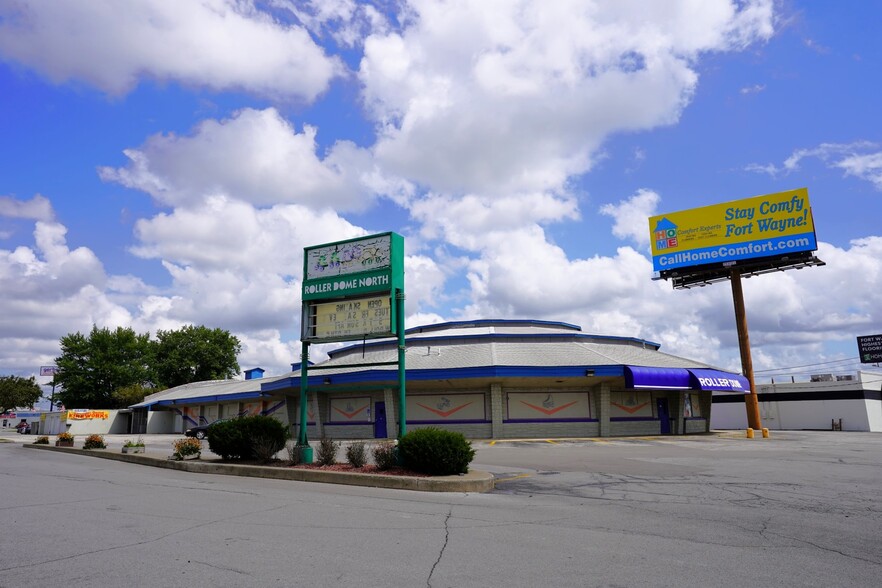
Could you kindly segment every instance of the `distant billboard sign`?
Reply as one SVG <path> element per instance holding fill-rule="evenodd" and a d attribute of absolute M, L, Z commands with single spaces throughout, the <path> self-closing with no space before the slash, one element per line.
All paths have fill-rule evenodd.
<path fill-rule="evenodd" d="M 878 335 L 858 336 L 857 340 L 859 351 L 860 363 L 878 363 L 882 362 L 882 334 Z"/>
<path fill-rule="evenodd" d="M 796 253 L 816 251 L 817 244 L 807 188 L 792 190 L 650 217 L 649 224 L 654 271 L 664 277 L 674 270 L 699 266 L 726 265 L 743 260 L 778 257 Z"/>
<path fill-rule="evenodd" d="M 40 366 L 40 376 L 54 376 L 58 372 L 58 368 L 55 366 Z"/>

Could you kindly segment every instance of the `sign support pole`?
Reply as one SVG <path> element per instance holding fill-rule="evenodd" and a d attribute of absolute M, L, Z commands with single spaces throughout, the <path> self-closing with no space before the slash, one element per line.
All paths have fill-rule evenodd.
<path fill-rule="evenodd" d="M 398 335 L 398 372 L 399 394 L 399 409 L 398 438 L 401 439 L 406 433 L 406 396 L 405 385 L 406 377 L 405 354 L 406 349 L 405 332 L 405 295 L 402 290 L 396 289 L 395 294 L 395 307 Z"/>
<path fill-rule="evenodd" d="M 301 363 L 300 406 L 300 427 L 297 444 L 299 448 L 300 463 L 312 463 L 313 459 L 313 452 L 308 443 L 307 432 L 307 413 L 308 368 L 309 342 L 302 342 Z"/>
<path fill-rule="evenodd" d="M 750 384 L 750 393 L 745 396 L 748 425 L 751 429 L 761 430 L 762 427 L 754 378 L 743 292 L 741 282 L 741 272 L 737 269 L 732 269 L 730 274 L 737 330 L 741 357 L 743 374 Z"/>

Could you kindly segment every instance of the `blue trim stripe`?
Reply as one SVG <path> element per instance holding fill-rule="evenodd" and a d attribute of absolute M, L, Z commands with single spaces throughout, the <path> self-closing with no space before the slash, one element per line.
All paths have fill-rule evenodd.
<path fill-rule="evenodd" d="M 193 426 L 197 426 L 200 424 L 196 421 L 191 417 L 185 414 L 184 414 L 183 410 L 179 409 L 174 409 L 174 412 L 181 416 L 184 421 L 189 421 Z"/>
<path fill-rule="evenodd" d="M 623 365 L 607 365 L 605 366 L 492 366 L 464 368 L 415 370 L 406 370 L 406 379 L 413 381 L 421 381 L 484 378 L 522 378 L 535 377 L 550 378 L 573 377 L 586 377 L 586 370 L 592 370 L 597 377 L 621 377 L 623 373 Z M 397 386 L 397 370 L 373 370 L 369 369 L 364 371 L 336 374 L 323 373 L 315 376 L 308 376 L 308 387 L 322 388 L 326 379 L 330 379 L 332 385 L 338 385 L 364 383 L 391 383 Z M 267 393 L 278 390 L 291 388 L 300 389 L 300 376 L 296 376 L 271 382 L 262 385 L 262 392 Z"/>
<path fill-rule="evenodd" d="M 437 420 L 413 420 L 409 419 L 406 421 L 408 425 L 412 424 L 416 425 L 447 424 L 489 424 L 492 422 L 485 419 L 459 420 L 445 420 L 441 419 Z"/>
<path fill-rule="evenodd" d="M 590 418 L 560 418 L 556 419 L 504 419 L 502 424 L 534 424 L 557 423 L 565 423 L 584 422 L 588 423 L 595 422 L 599 422 L 598 419 Z"/>
<path fill-rule="evenodd" d="M 262 411 L 261 410 L 261 414 L 267 416 L 272 414 L 285 405 L 286 401 L 287 400 L 283 399 L 276 404 Z"/>

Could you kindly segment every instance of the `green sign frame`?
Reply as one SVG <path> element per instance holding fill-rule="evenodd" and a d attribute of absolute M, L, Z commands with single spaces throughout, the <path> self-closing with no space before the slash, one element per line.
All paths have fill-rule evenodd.
<path fill-rule="evenodd" d="M 304 248 L 302 295 L 301 338 L 300 430 L 297 444 L 300 460 L 304 463 L 312 463 L 313 454 L 307 438 L 307 399 L 310 344 L 395 336 L 398 340 L 397 356 L 399 388 L 399 439 L 406 434 L 406 398 L 404 282 L 404 241 L 402 236 L 392 232 L 387 232 Z M 316 319 L 322 316 L 330 320 L 329 312 L 338 312 L 348 314 L 334 336 L 317 336 Z M 364 313 L 380 312 L 392 314 L 388 318 L 391 329 L 387 332 L 375 332 L 376 322 Z M 340 308 L 327 309 L 327 303 L 338 303 Z M 364 325 L 356 332 L 350 330 L 353 325 Z M 334 326 L 320 331 L 329 333 Z"/>
<path fill-rule="evenodd" d="M 394 301 L 396 292 L 404 293 L 404 238 L 393 231 L 377 234 L 318 245 L 304 248 L 304 262 L 302 292 L 303 303 L 301 340 L 316 343 L 387 337 L 397 335 L 402 321 L 398 321 L 397 312 L 393 314 L 389 332 L 367 332 L 335 337 L 316 337 L 308 319 L 314 314 L 312 306 L 322 303 L 374 296 L 387 295 Z"/>

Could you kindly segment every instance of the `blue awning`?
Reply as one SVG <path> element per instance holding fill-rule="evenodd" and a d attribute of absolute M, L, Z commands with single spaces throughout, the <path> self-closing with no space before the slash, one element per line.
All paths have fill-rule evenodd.
<path fill-rule="evenodd" d="M 638 366 L 623 366 L 627 389 L 691 390 L 702 390 L 749 393 L 749 381 L 741 375 L 712 369 L 682 368 L 669 368 Z"/>
<path fill-rule="evenodd" d="M 691 390 L 690 374 L 688 370 L 681 368 L 668 368 L 637 366 L 624 366 L 626 388 L 676 389 Z"/>
<path fill-rule="evenodd" d="M 749 381 L 744 377 L 737 374 L 710 369 L 688 369 L 692 377 L 692 389 L 719 391 L 741 393 L 750 393 L 750 388 Z"/>

